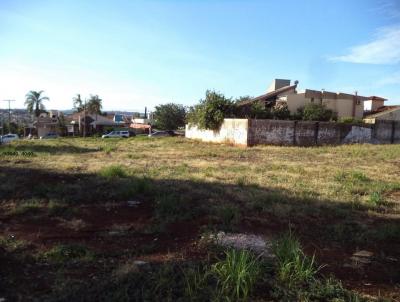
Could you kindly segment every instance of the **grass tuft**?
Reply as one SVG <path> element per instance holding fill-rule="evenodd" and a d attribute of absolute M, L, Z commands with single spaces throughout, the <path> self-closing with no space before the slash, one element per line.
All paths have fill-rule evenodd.
<path fill-rule="evenodd" d="M 278 279 L 290 288 L 304 284 L 315 280 L 316 273 L 323 267 L 316 267 L 315 262 L 315 257 L 308 258 L 303 252 L 299 241 L 289 232 L 275 242 L 274 248 L 274 252 L 277 258 L 277 275 Z"/>
<path fill-rule="evenodd" d="M 231 250 L 226 252 L 226 258 L 216 263 L 212 267 L 212 273 L 216 276 L 217 280 L 218 296 L 229 301 L 234 301 L 247 300 L 257 280 L 261 270 L 260 264 L 253 254 L 244 250 L 241 251 Z"/>
<path fill-rule="evenodd" d="M 110 165 L 112 166 L 105 167 L 100 170 L 100 175 L 105 178 L 111 179 L 112 178 L 122 178 L 127 177 L 127 174 L 123 166 L 119 165 Z"/>
<path fill-rule="evenodd" d="M 56 245 L 51 249 L 43 254 L 44 258 L 54 262 L 60 263 L 67 262 L 73 260 L 89 260 L 93 258 L 93 253 L 84 246 L 80 245 Z"/>

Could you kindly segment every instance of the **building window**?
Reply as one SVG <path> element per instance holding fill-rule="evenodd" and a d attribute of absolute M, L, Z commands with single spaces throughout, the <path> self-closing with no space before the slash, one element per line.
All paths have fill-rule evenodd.
<path fill-rule="evenodd" d="M 320 97 L 320 103 L 322 106 L 323 101 L 322 97 L 321 99 Z"/>
<path fill-rule="evenodd" d="M 311 98 L 310 102 L 311 100 L 311 103 L 314 103 L 314 98 Z"/>
<path fill-rule="evenodd" d="M 360 99 L 357 99 L 356 102 L 357 105 L 360 105 L 361 103 Z"/>

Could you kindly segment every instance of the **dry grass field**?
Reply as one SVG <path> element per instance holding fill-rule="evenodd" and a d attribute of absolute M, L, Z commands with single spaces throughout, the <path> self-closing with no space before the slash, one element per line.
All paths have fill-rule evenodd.
<path fill-rule="evenodd" d="M 0 297 L 12 301 L 227 301 L 249 300 L 254 301 L 329 301 L 400 300 L 400 145 L 354 145 L 315 147 L 311 148 L 262 146 L 244 148 L 203 143 L 182 138 L 161 138 L 135 137 L 127 139 L 70 138 L 42 141 L 19 141 L 0 148 Z M 251 253 L 242 254 L 224 250 L 200 239 L 219 231 L 260 235 L 274 244 L 278 260 L 256 260 Z M 238 279 L 232 284 L 236 270 L 227 271 L 236 265 L 247 273 L 248 278 Z M 359 262 L 351 257 L 358 251 L 369 251 L 368 259 Z M 294 258 L 278 252 L 289 246 Z M 139 260 L 147 263 L 138 265 Z"/>

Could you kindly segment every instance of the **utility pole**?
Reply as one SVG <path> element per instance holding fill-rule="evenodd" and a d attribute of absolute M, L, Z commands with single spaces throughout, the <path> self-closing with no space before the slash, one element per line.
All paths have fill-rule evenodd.
<path fill-rule="evenodd" d="M 84 131 L 83 136 L 86 137 L 86 99 L 85 97 L 84 106 Z"/>
<path fill-rule="evenodd" d="M 9 113 L 8 111 L 9 115 L 8 126 L 9 133 L 10 132 L 11 116 L 11 102 L 15 102 L 15 100 L 3 100 L 4 102 L 8 102 L 8 109 Z M 4 125 L 3 126 L 4 128 Z"/>

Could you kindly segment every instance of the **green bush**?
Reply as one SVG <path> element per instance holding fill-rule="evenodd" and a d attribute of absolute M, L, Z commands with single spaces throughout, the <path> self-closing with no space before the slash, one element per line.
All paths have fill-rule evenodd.
<path fill-rule="evenodd" d="M 278 103 L 273 107 L 271 112 L 274 119 L 284 120 L 290 118 L 290 112 L 286 103 Z"/>
<path fill-rule="evenodd" d="M 328 109 L 324 105 L 320 104 L 308 103 L 303 108 L 299 108 L 296 117 L 301 117 L 302 120 L 315 121 L 327 121 L 334 120 L 336 119 L 336 115 L 332 110 Z"/>
<path fill-rule="evenodd" d="M 362 124 L 363 122 L 364 121 L 360 118 L 350 117 L 342 117 L 338 119 L 338 122 L 342 123 L 351 124 Z"/>
<path fill-rule="evenodd" d="M 250 110 L 250 114 L 249 118 L 262 119 L 268 119 L 273 117 L 272 112 L 264 106 L 259 102 L 254 102 L 251 106 Z"/>
<path fill-rule="evenodd" d="M 189 124 L 193 124 L 198 126 L 198 128 L 203 129 L 218 130 L 223 122 L 224 118 L 232 116 L 234 111 L 235 106 L 231 99 L 226 98 L 223 94 L 213 91 L 207 90 L 205 99 L 200 101 L 200 103 L 190 108 L 187 117 Z"/>

